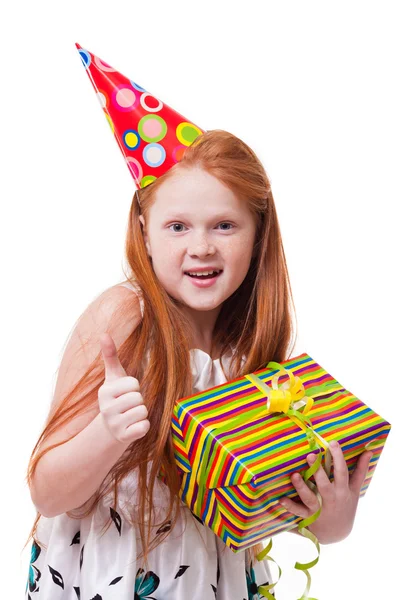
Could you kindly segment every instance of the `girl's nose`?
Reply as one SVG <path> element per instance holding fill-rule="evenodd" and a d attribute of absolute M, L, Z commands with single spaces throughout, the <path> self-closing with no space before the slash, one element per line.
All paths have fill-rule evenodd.
<path fill-rule="evenodd" d="M 204 255 L 211 254 L 215 252 L 215 247 L 206 234 L 201 234 L 194 238 L 189 242 L 187 252 L 191 255 L 200 255 L 198 256 Z"/>

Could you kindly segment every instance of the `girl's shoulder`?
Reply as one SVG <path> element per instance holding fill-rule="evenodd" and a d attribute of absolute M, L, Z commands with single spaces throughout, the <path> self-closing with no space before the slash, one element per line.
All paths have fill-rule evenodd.
<path fill-rule="evenodd" d="M 116 284 L 116 286 L 123 286 L 128 288 L 129 289 L 138 289 L 139 287 L 136 283 L 135 287 L 130 281 L 126 280 L 120 283 Z"/>
<path fill-rule="evenodd" d="M 121 286 L 136 292 L 137 293 L 141 296 L 141 289 L 138 283 L 131 281 L 126 280 L 122 282 L 117 284 L 114 286 L 112 287 L 119 287 Z"/>
<path fill-rule="evenodd" d="M 138 297 L 140 303 L 140 307 L 142 315 L 143 317 L 143 311 L 144 307 L 141 290 L 140 286 L 135 282 L 131 282 L 131 281 L 126 280 L 122 282 L 115 285 L 113 288 L 123 287 L 130 290 L 135 293 Z"/>

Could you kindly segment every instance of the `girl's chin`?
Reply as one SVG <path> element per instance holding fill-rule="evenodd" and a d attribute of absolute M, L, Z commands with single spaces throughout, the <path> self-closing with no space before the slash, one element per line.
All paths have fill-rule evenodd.
<path fill-rule="evenodd" d="M 226 299 L 225 295 L 222 298 L 219 294 L 214 296 L 208 300 L 206 298 L 202 298 L 201 301 L 197 298 L 190 295 L 185 294 L 182 298 L 182 303 L 187 307 L 191 309 L 196 311 L 203 312 L 215 310 L 222 307 L 223 303 Z"/>

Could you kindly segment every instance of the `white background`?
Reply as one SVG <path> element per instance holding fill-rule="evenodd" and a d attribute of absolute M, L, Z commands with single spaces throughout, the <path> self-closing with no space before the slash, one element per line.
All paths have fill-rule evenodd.
<path fill-rule="evenodd" d="M 399 338 L 398 303 L 399 109 L 399 25 L 396 2 L 296 2 L 176 2 L 101 2 L 72 0 L 68 2 L 14 2 L 2 11 L 0 40 L 2 57 L 2 107 L 1 246 L 3 283 L 2 366 L 3 425 L 1 438 L 2 474 L 2 598 L 23 598 L 28 572 L 30 544 L 21 552 L 36 515 L 25 479 L 28 461 L 47 414 L 63 347 L 74 323 L 90 301 L 108 287 L 124 279 L 122 268 L 124 239 L 134 184 L 101 110 L 74 44 L 78 42 L 204 129 L 225 129 L 240 137 L 258 153 L 271 179 L 292 283 L 299 328 L 298 353 L 306 351 L 345 386 L 393 425 L 366 497 L 361 498 L 353 532 L 344 542 L 321 547 L 321 561 L 309 571 L 313 579 L 310 595 L 320 600 L 398 598 L 399 514 L 398 510 Z M 284 572 L 275 592 L 280 600 L 299 599 L 306 585 L 305 575 L 293 569 L 294 561 L 307 562 L 317 555 L 310 541 L 285 533 L 275 537 L 271 553 Z"/>

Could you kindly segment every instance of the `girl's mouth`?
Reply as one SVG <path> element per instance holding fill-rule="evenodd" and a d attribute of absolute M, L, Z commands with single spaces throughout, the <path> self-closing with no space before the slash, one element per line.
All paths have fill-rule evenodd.
<path fill-rule="evenodd" d="M 200 287 L 208 287 L 214 283 L 222 273 L 223 271 L 221 270 L 217 272 L 216 271 L 209 275 L 194 275 L 187 273 L 184 274 L 189 277 L 195 286 Z"/>

